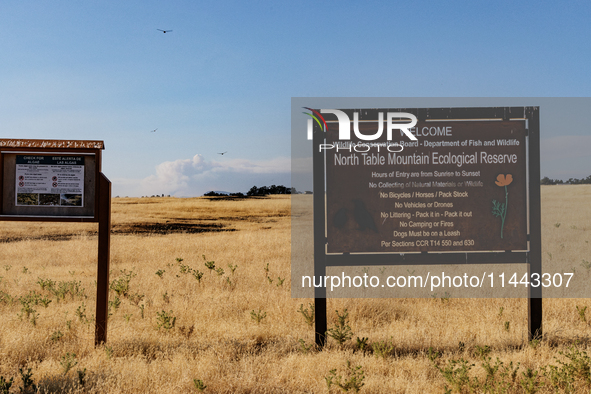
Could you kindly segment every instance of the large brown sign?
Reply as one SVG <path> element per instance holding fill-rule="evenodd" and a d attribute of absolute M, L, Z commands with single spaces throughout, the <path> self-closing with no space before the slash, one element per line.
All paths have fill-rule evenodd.
<path fill-rule="evenodd" d="M 339 141 L 337 124 L 329 124 L 326 134 L 326 228 L 328 253 L 401 253 L 409 252 L 528 251 L 527 232 L 527 189 L 526 124 L 524 120 L 494 120 L 470 121 L 419 121 L 411 131 L 419 141 L 412 141 L 397 129 L 391 142 L 386 139 L 386 133 L 372 142 L 360 140 L 351 131 L 351 141 Z M 377 120 L 367 120 L 358 123 L 358 130 L 365 135 L 374 135 L 378 127 Z M 402 147 L 389 145 L 398 142 Z"/>
<path fill-rule="evenodd" d="M 470 277 L 470 287 L 474 278 L 492 278 L 491 266 L 527 263 L 530 278 L 542 277 L 540 199 L 540 124 L 538 107 L 469 107 L 471 108 L 316 109 L 307 114 L 317 122 L 309 121 L 308 138 L 313 140 L 314 226 L 314 279 L 340 278 L 345 287 L 351 271 L 341 271 L 337 267 L 406 266 L 423 266 L 440 265 L 455 272 L 454 279 L 469 276 L 463 266 L 486 265 L 481 276 Z M 528 332 L 530 340 L 542 334 L 542 286 L 528 286 Z M 326 309 L 327 287 L 314 282 L 315 312 L 315 338 L 317 346 L 324 346 L 327 327 Z M 402 133 L 411 126 L 417 141 Z M 434 271 L 427 267 L 425 279 Z M 385 289 L 384 285 L 373 284 L 369 286 Z M 400 142 L 404 147 L 387 145 Z M 379 124 L 380 115 L 387 121 Z M 452 275 L 446 268 L 445 274 Z"/>

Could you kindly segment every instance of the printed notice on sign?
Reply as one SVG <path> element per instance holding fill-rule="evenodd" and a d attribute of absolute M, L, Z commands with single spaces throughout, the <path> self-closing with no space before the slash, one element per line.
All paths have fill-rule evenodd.
<path fill-rule="evenodd" d="M 411 131 L 419 139 L 414 142 L 396 130 L 391 142 L 383 138 L 370 142 L 358 140 L 340 141 L 337 134 L 338 128 L 332 126 L 326 134 L 327 248 L 328 253 L 380 253 L 490 251 L 527 250 L 526 140 L 527 132 L 524 121 L 495 121 L 441 121 L 419 122 Z M 378 126 L 376 120 L 359 124 L 360 132 L 366 135 L 374 134 Z M 395 142 L 404 147 L 387 146 Z"/>
<path fill-rule="evenodd" d="M 51 206 L 74 207 L 83 207 L 84 179 L 84 156 L 16 155 L 16 206 Z"/>

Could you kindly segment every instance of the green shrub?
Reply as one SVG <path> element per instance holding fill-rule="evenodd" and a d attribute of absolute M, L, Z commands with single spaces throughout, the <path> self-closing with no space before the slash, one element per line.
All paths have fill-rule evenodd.
<path fill-rule="evenodd" d="M 0 394 L 9 394 L 10 389 L 12 385 L 14 378 L 11 378 L 11 379 L 7 381 L 3 376 L 0 376 Z"/>
<path fill-rule="evenodd" d="M 32 377 L 31 368 L 27 368 L 27 372 L 24 372 L 23 368 L 19 368 L 19 372 L 23 383 L 23 387 L 19 389 L 21 393 L 35 393 L 37 392 L 37 388 L 32 379 L 30 378 Z"/>
<path fill-rule="evenodd" d="M 265 317 L 266 319 L 267 314 L 266 312 L 262 312 L 260 308 L 256 313 L 253 309 L 250 313 L 251 317 L 251 319 L 255 320 L 257 324 L 261 324 L 260 323 Z"/>
<path fill-rule="evenodd" d="M 346 363 L 346 370 L 344 375 L 337 375 L 337 370 L 336 368 L 329 371 L 329 376 L 325 378 L 328 390 L 330 391 L 331 387 L 335 386 L 346 392 L 352 391 L 350 392 L 358 393 L 364 385 L 363 380 L 365 379 L 364 372 L 361 365 L 352 367 L 351 362 L 347 360 Z"/>
<path fill-rule="evenodd" d="M 167 312 L 163 310 L 162 312 L 157 312 L 157 328 L 159 329 L 163 328 L 167 330 L 174 328 L 176 321 L 176 317 L 173 316 L 172 311 L 168 312 Z"/>
<path fill-rule="evenodd" d="M 193 379 L 193 381 L 195 389 L 199 390 L 200 391 L 204 391 L 207 387 L 202 380 L 198 379 Z"/>
<path fill-rule="evenodd" d="M 314 323 L 315 315 L 315 304 L 311 303 L 309 303 L 309 310 L 308 308 L 304 309 L 302 304 L 300 304 L 300 309 L 299 307 L 298 313 L 301 313 L 304 318 L 306 322 L 311 328 Z"/>
<path fill-rule="evenodd" d="M 334 327 L 327 331 L 327 335 L 337 341 L 340 346 L 345 342 L 351 339 L 353 335 L 351 328 L 348 323 L 348 313 L 347 309 L 344 309 L 343 314 L 339 314 L 338 310 L 335 311 L 337 315 L 338 320 Z"/>
<path fill-rule="evenodd" d="M 375 342 L 372 345 L 372 349 L 375 356 L 379 358 L 380 357 L 385 358 L 390 355 L 393 351 L 394 347 L 393 343 L 386 340 L 387 341 L 383 341 Z"/>
<path fill-rule="evenodd" d="M 66 353 L 66 355 L 61 358 L 60 364 L 62 367 L 64 371 L 64 375 L 68 375 L 67 374 L 74 366 L 78 364 L 76 360 L 76 354 L 72 353 Z"/>
<path fill-rule="evenodd" d="M 118 278 L 112 281 L 109 288 L 117 294 L 120 298 L 121 296 L 126 297 L 129 291 L 129 284 L 132 278 L 136 276 L 132 271 L 128 272 L 127 270 L 120 270 L 121 276 Z"/>

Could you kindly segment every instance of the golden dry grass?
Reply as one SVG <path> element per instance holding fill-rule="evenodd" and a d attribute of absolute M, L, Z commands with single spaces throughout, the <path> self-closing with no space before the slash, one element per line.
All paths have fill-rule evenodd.
<path fill-rule="evenodd" d="M 343 374 L 346 360 L 361 366 L 366 376 L 361 393 L 443 393 L 446 381 L 425 355 L 430 346 L 444 352 L 441 363 L 462 357 L 478 366 L 471 371 L 472 376 L 484 376 L 473 349 L 486 345 L 492 347 L 491 357 L 521 363 L 521 370 L 556 364 L 555 358 L 578 339 L 585 350 L 591 333 L 590 325 L 580 320 L 576 308 L 591 305 L 587 299 L 544 299 L 545 338 L 537 348 L 526 345 L 527 303 L 521 299 L 408 299 L 328 300 L 329 326 L 337 319 L 333 311 L 347 308 L 354 337 L 341 348 L 331 340 L 324 352 L 303 352 L 299 339 L 311 345 L 314 333 L 297 310 L 312 300 L 290 298 L 290 200 L 286 197 L 229 201 L 213 199 L 123 198 L 113 199 L 112 280 L 122 277 L 121 269 L 137 275 L 130 280 L 130 294 L 143 294 L 144 316 L 128 297 L 121 297 L 121 305 L 110 318 L 107 347 L 94 348 L 94 326 L 77 317 L 76 310 L 84 304 L 89 320 L 94 315 L 97 241 L 95 224 L 0 222 L 0 233 L 0 305 L 0 376 L 16 378 L 12 389 L 21 385 L 19 367 L 31 368 L 34 382 L 45 392 L 134 393 L 195 393 L 193 379 L 203 380 L 209 393 L 327 393 L 325 378 L 334 367 Z M 571 268 L 589 260 L 591 186 L 551 186 L 542 188 L 543 257 Z M 86 294 L 59 300 L 37 284 L 39 278 L 57 281 L 80 281 Z M 369 337 L 369 343 L 390 340 L 396 345 L 390 355 L 384 358 L 355 350 L 355 337 Z M 23 305 L 17 300 L 33 291 L 53 300 L 47 307 L 36 305 L 37 321 L 18 316 Z M 157 329 L 158 314 L 165 310 L 176 317 L 175 329 Z M 177 260 L 204 273 L 200 284 L 191 274 L 182 274 Z M 68 353 L 75 353 L 77 364 L 65 375 L 62 359 Z M 205 268 L 203 255 L 226 272 L 221 276 Z M 251 312 L 260 310 L 268 315 L 258 325 L 251 317 Z M 86 370 L 85 387 L 78 385 L 77 370 Z M 238 265 L 233 275 L 228 264 Z M 547 386 L 540 392 L 554 392 Z M 56 340 L 57 331 L 64 335 Z M 155 273 L 164 270 L 161 278 Z"/>

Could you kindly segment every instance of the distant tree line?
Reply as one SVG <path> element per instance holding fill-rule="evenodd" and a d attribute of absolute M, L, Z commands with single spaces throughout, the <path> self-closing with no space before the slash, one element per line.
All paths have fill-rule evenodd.
<path fill-rule="evenodd" d="M 292 188 L 289 188 L 282 185 L 276 186 L 278 185 L 273 185 L 269 186 L 258 187 L 254 186 L 247 192 L 247 196 L 263 196 L 271 194 L 292 194 Z"/>
<path fill-rule="evenodd" d="M 213 191 L 204 194 L 204 196 L 210 197 L 211 196 L 215 197 L 228 196 L 238 197 L 253 196 L 264 196 L 272 194 L 290 194 L 295 193 L 295 188 L 289 188 L 282 185 L 272 185 L 270 186 L 264 186 L 260 187 L 254 186 L 246 193 L 246 195 L 240 192 L 236 193 L 220 193 Z"/>
<path fill-rule="evenodd" d="M 565 181 L 558 179 L 552 179 L 548 177 L 545 177 L 541 179 L 541 185 L 546 185 L 567 184 L 591 184 L 591 175 L 590 175 L 585 178 L 578 179 L 576 178 L 570 178 L 566 181 Z"/>
<path fill-rule="evenodd" d="M 210 192 L 204 194 L 204 196 L 213 196 L 218 197 L 223 196 L 242 197 L 246 196 L 244 194 L 240 192 L 236 193 L 218 193 L 214 191 L 210 191 Z"/>

